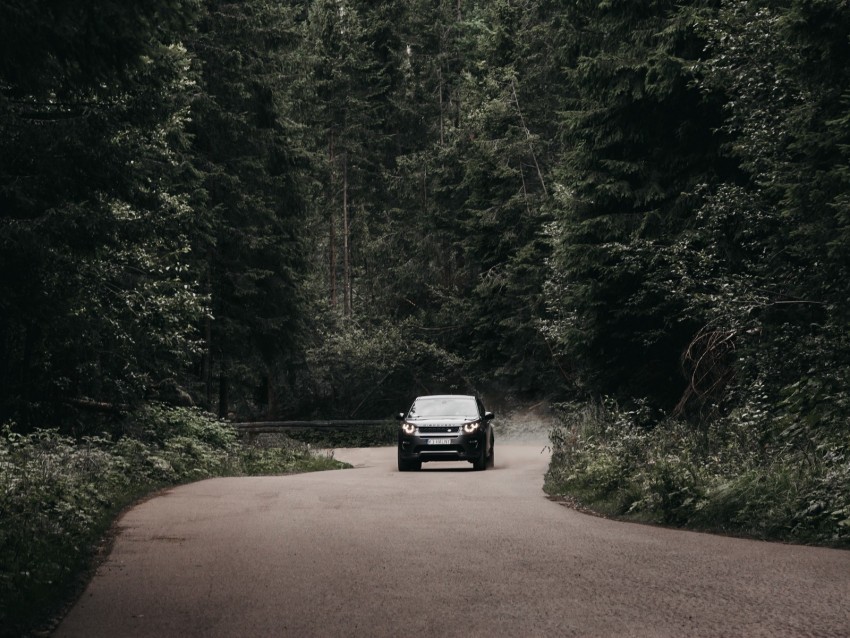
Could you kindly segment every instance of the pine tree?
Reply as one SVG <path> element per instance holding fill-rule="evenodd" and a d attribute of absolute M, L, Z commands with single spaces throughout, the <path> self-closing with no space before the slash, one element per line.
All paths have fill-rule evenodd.
<path fill-rule="evenodd" d="M 850 46 L 845 38 L 850 19 L 847 6 L 837 2 L 814 3 L 792 0 L 780 4 L 724 2 L 716 19 L 704 25 L 710 44 L 704 83 L 707 91 L 724 91 L 727 96 L 724 129 L 732 141 L 728 150 L 743 168 L 743 175 L 710 191 L 700 211 L 703 227 L 692 232 L 685 246 L 689 254 L 687 274 L 699 273 L 702 285 L 692 293 L 693 305 L 702 307 L 708 320 L 693 348 L 693 377 L 705 376 L 711 366 L 725 368 L 732 383 L 699 389 L 728 413 L 736 411 L 760 415 L 750 424 L 762 428 L 767 441 L 784 429 L 793 443 L 807 447 L 820 438 L 841 431 L 846 420 L 846 382 L 850 374 L 846 300 L 848 296 L 848 152 L 850 136 L 846 114 L 850 92 Z M 726 353 L 708 337 L 722 332 L 725 336 Z"/>
<path fill-rule="evenodd" d="M 201 91 L 193 106 L 192 130 L 194 165 L 203 178 L 203 196 L 195 204 L 204 210 L 203 229 L 196 237 L 196 254 L 204 261 L 199 267 L 211 299 L 212 315 L 206 328 L 206 354 L 201 370 L 208 405 L 224 417 L 231 411 L 275 410 L 277 379 L 298 347 L 303 308 L 301 285 L 306 265 L 304 238 L 305 210 L 297 165 L 298 153 L 290 140 L 299 138 L 287 119 L 293 107 L 289 98 L 290 82 L 295 75 L 293 57 L 300 44 L 294 6 L 257 0 L 246 4 L 211 0 L 206 5 L 207 12 L 190 47 L 198 59 Z"/>
<path fill-rule="evenodd" d="M 566 356 L 573 362 L 580 388 L 623 397 L 646 396 L 657 406 L 672 408 L 686 386 L 679 370 L 679 358 L 703 319 L 687 313 L 685 300 L 668 294 L 671 266 L 666 249 L 682 231 L 695 223 L 697 185 L 716 182 L 717 174 L 727 170 L 717 158 L 721 139 L 713 131 L 721 124 L 718 98 L 702 93 L 695 85 L 697 64 L 703 55 L 704 41 L 694 28 L 700 15 L 709 14 L 712 3 L 693 2 L 686 6 L 674 2 L 581 3 L 565 9 L 562 36 L 572 56 L 566 87 L 571 100 L 562 120 L 565 154 L 558 173 L 559 214 L 554 236 L 556 255 L 550 307 L 558 318 L 554 332 Z"/>
<path fill-rule="evenodd" d="M 188 234 L 192 221 L 186 190 L 192 186 L 176 178 L 182 155 L 189 94 L 188 60 L 179 40 L 196 13 L 193 2 L 165 1 L 133 6 L 107 1 L 48 8 L 44 2 L 2 4 L 0 8 L 0 36 L 3 52 L 0 68 L 0 293 L 0 420 L 15 418 L 23 427 L 55 418 L 57 425 L 74 421 L 71 409 L 116 410 L 141 399 L 154 383 L 178 374 L 194 346 L 192 324 L 204 309 L 187 267 Z"/>
<path fill-rule="evenodd" d="M 306 119 L 307 125 L 313 129 L 319 145 L 313 160 L 320 186 L 314 197 L 326 221 L 327 235 L 326 245 L 328 298 L 331 307 L 340 307 L 342 316 L 352 317 L 355 303 L 355 256 L 354 235 L 370 205 L 370 175 L 374 174 L 372 147 L 381 148 L 380 122 L 376 120 L 371 99 L 375 92 L 380 92 L 380 70 L 375 68 L 375 61 L 364 33 L 363 14 L 357 3 L 340 0 L 316 0 L 310 5 L 305 26 L 306 59 L 315 92 L 314 110 Z"/>

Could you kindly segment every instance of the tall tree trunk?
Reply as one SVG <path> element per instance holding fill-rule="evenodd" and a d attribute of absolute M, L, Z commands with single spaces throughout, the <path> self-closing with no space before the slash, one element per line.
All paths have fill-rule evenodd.
<path fill-rule="evenodd" d="M 33 426 L 31 415 L 31 409 L 37 397 L 35 393 L 35 383 L 31 382 L 33 361 L 35 357 L 36 347 L 40 337 L 41 331 L 40 327 L 32 323 L 28 323 L 26 327 L 24 342 L 23 359 L 21 363 L 20 386 L 21 395 L 24 401 L 23 410 L 23 418 L 28 428 Z"/>
<path fill-rule="evenodd" d="M 350 261 L 350 231 L 348 199 L 347 160 L 348 156 L 346 152 L 343 156 L 343 212 L 343 274 L 344 278 L 343 282 L 344 290 L 344 312 L 347 317 L 352 317 L 352 299 Z"/>
<path fill-rule="evenodd" d="M 336 243 L 335 220 L 333 214 L 333 210 L 331 207 L 331 213 L 329 234 L 330 236 L 329 240 L 330 244 L 329 251 L 329 274 L 330 296 L 330 302 L 332 307 L 336 307 L 337 303 L 336 274 Z"/>
<path fill-rule="evenodd" d="M 440 146 L 444 146 L 445 142 L 444 137 L 444 111 L 443 78 L 442 63 L 441 61 L 439 71 L 439 107 L 440 129 Z"/>
<path fill-rule="evenodd" d="M 228 378 L 223 368 L 219 376 L 219 398 L 218 415 L 221 420 L 227 418 L 229 408 L 228 401 L 229 403 Z"/>
<path fill-rule="evenodd" d="M 458 71 L 456 71 L 455 84 L 455 100 L 456 104 L 454 125 L 457 130 L 461 125 L 461 89 L 462 83 L 460 79 Z M 460 36 L 458 35 L 454 40 L 455 49 L 454 56 L 461 68 L 463 67 L 462 59 L 463 53 L 459 48 L 459 44 Z M 462 21 L 461 0 L 457 0 L 457 30 L 459 34 L 461 29 L 460 22 Z"/>
<path fill-rule="evenodd" d="M 275 418 L 278 414 L 278 397 L 274 380 L 276 376 L 270 367 L 267 368 L 264 380 L 266 385 L 266 403 L 267 401 L 266 417 L 270 419 Z"/>
<path fill-rule="evenodd" d="M 3 313 L 0 313 L 0 421 L 6 421 L 7 415 L 3 409 L 6 404 L 6 399 L 9 394 L 10 365 L 12 356 L 11 342 L 9 336 L 10 327 L 11 323 Z"/>
<path fill-rule="evenodd" d="M 204 319 L 204 332 L 205 346 L 202 364 L 201 377 L 204 384 L 205 392 L 205 401 L 204 405 L 207 410 L 211 410 L 213 397 L 212 378 L 212 318 L 209 311 Z M 206 285 L 206 294 L 210 296 L 211 302 L 213 298 L 212 281 L 212 265 L 214 262 L 213 248 L 209 248 L 207 252 Z"/>
<path fill-rule="evenodd" d="M 329 273 L 330 301 L 331 307 L 335 308 L 337 304 L 336 273 L 336 239 L 335 220 L 333 212 L 333 206 L 329 206 L 330 215 L 329 226 Z M 333 137 L 331 134 L 329 149 L 331 187 L 330 191 L 333 199 L 335 177 L 335 163 L 334 142 Z"/>
<path fill-rule="evenodd" d="M 423 163 L 422 182 L 422 197 L 423 195 L 422 204 L 422 210 L 427 211 L 428 194 L 427 179 L 427 167 Z"/>
<path fill-rule="evenodd" d="M 202 377 L 205 388 L 205 405 L 206 409 L 211 409 L 212 403 L 212 318 L 208 315 L 205 319 L 204 335 L 206 346 L 203 357 L 202 372 Z"/>
<path fill-rule="evenodd" d="M 544 195 L 548 197 L 548 193 L 542 172 L 535 153 L 530 131 L 525 122 L 519 103 L 514 81 L 512 78 L 511 83 L 512 94 L 516 107 L 518 116 L 528 142 L 530 154 L 531 154 Z"/>

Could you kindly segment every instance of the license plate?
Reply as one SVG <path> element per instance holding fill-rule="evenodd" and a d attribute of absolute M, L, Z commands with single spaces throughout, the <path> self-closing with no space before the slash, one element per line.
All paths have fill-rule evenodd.
<path fill-rule="evenodd" d="M 449 445 L 453 442 L 451 438 L 430 438 L 426 441 L 428 445 Z"/>

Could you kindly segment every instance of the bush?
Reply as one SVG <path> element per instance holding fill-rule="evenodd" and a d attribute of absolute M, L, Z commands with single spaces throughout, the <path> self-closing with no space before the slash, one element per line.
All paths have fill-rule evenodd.
<path fill-rule="evenodd" d="M 25 436 L 17 434 L 7 425 L 0 432 L 0 611 L 0 635 L 20 635 L 32 627 L 44 623 L 74 588 L 77 577 L 91 563 L 96 547 L 118 512 L 125 506 L 157 488 L 218 475 L 273 474 L 344 467 L 329 457 L 312 455 L 306 445 L 285 439 L 273 447 L 247 446 L 239 442 L 232 427 L 197 410 L 150 405 L 133 415 L 125 426 L 125 436 L 114 442 L 106 438 L 90 437 L 78 442 L 53 430 L 41 430 Z"/>
<path fill-rule="evenodd" d="M 610 402 L 596 405 L 561 405 L 561 424 L 552 431 L 553 454 L 544 487 L 550 494 L 567 496 L 585 506 L 611 516 L 762 538 L 844 546 L 850 545 L 850 462 L 840 442 L 819 445 L 816 451 L 781 444 L 781 440 L 765 440 L 746 415 L 738 413 L 702 429 L 670 418 L 647 423 L 645 409 L 639 402 L 632 410 L 624 410 Z"/>

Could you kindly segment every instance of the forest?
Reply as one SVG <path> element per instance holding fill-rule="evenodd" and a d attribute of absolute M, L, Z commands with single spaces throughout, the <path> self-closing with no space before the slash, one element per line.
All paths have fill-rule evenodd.
<path fill-rule="evenodd" d="M 650 511 L 675 524 L 740 520 L 748 532 L 840 543 L 850 540 L 850 9 L 844 0 L 384 0 L 179 0 L 58 2 L 2 0 L 0 18 L 0 421 L 22 436 L 49 427 L 67 436 L 120 435 L 127 417 L 152 405 L 194 406 L 229 420 L 288 418 L 382 418 L 405 407 L 416 394 L 458 391 L 554 404 L 565 425 L 554 433 L 550 489 L 572 491 L 621 513 Z M 770 519 L 749 528 L 756 507 Z"/>

